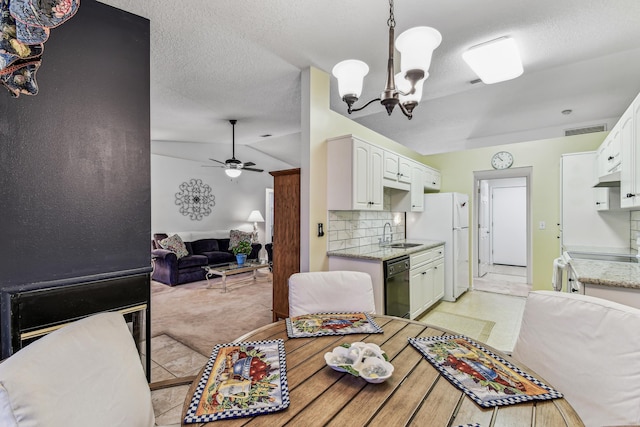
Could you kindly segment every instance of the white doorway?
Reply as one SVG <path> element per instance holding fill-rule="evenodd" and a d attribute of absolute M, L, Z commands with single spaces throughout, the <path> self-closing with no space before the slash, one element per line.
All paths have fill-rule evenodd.
<path fill-rule="evenodd" d="M 476 232 L 472 234 L 473 257 L 472 264 L 473 289 L 526 296 L 531 287 L 532 279 L 531 262 L 532 258 L 531 237 L 531 168 L 514 168 L 509 170 L 481 171 L 474 172 L 474 187 L 476 191 L 474 195 L 473 224 Z"/>
<path fill-rule="evenodd" d="M 274 207 L 274 192 L 272 188 L 267 188 L 265 194 L 265 244 L 272 243 L 273 231 Z"/>
<path fill-rule="evenodd" d="M 508 181 L 516 180 L 521 181 L 511 186 L 499 186 L 491 187 L 491 232 L 492 264 L 526 267 L 526 184 L 524 178 L 515 178 Z M 504 181 L 505 179 L 496 181 Z"/>

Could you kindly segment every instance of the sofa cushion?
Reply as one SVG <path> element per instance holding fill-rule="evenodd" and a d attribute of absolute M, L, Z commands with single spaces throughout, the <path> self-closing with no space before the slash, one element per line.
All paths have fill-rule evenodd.
<path fill-rule="evenodd" d="M 230 262 L 235 262 L 235 256 L 228 252 L 216 251 L 212 251 L 210 252 L 205 252 L 201 255 L 205 255 L 208 259 L 209 264 L 220 264 Z"/>
<path fill-rule="evenodd" d="M 186 268 L 199 266 L 203 266 L 208 264 L 208 258 L 203 255 L 191 255 L 178 259 L 178 270 Z"/>
<path fill-rule="evenodd" d="M 238 230 L 230 230 L 230 238 L 228 250 L 232 250 L 241 241 L 247 241 L 252 244 L 252 233 Z"/>
<path fill-rule="evenodd" d="M 176 253 L 178 259 L 187 256 L 189 253 L 186 248 L 184 243 L 178 235 L 175 234 L 171 236 L 164 239 L 160 241 L 160 245 L 165 249 L 169 250 Z"/>
<path fill-rule="evenodd" d="M 215 239 L 204 239 L 191 242 L 191 246 L 194 254 L 204 254 L 207 252 L 212 252 L 219 251 L 218 241 Z"/>

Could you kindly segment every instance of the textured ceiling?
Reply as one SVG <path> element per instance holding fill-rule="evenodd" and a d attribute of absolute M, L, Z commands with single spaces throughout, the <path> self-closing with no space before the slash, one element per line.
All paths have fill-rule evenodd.
<path fill-rule="evenodd" d="M 475 0 L 397 0 L 395 4 L 396 35 L 413 26 L 426 25 L 440 30 L 444 40 L 434 53 L 429 78 L 425 83 L 423 100 L 414 112 L 414 119 L 408 122 L 398 110 L 389 118 L 379 105 L 373 105 L 352 117 L 362 124 L 423 154 L 561 136 L 564 129 L 615 121 L 640 89 L 640 0 L 493 0 L 480 3 Z M 152 140 L 231 143 L 230 118 L 237 118 L 236 143 L 250 145 L 294 165 L 299 165 L 300 99 L 300 71 L 312 65 L 329 73 L 334 64 L 349 57 L 364 60 L 370 67 L 361 101 L 377 97 L 384 86 L 387 43 L 388 2 L 383 0 L 187 0 L 103 0 L 102 2 L 151 19 L 151 130 Z M 514 37 L 520 47 L 525 72 L 517 79 L 492 85 L 468 83 L 476 77 L 461 59 L 462 52 L 473 45 L 505 35 Z M 347 114 L 332 79 L 332 109 Z M 574 110 L 570 116 L 560 114 L 565 108 Z"/>

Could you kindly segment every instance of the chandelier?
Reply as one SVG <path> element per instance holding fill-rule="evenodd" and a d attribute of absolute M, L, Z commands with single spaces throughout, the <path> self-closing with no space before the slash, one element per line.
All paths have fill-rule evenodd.
<path fill-rule="evenodd" d="M 442 38 L 441 34 L 435 29 L 430 27 L 414 27 L 402 33 L 396 41 L 395 46 L 401 54 L 401 72 L 394 75 L 394 34 L 395 24 L 393 0 L 389 0 L 390 14 L 387 24 L 389 28 L 389 43 L 386 85 L 379 98 L 373 99 L 360 108 L 353 108 L 353 104 L 358 100 L 362 92 L 363 80 L 369 70 L 367 64 L 361 61 L 352 59 L 343 61 L 334 66 L 332 73 L 338 80 L 338 87 L 341 98 L 347 105 L 348 114 L 362 110 L 375 101 L 380 101 L 390 116 L 397 104 L 408 119 L 412 119 L 412 112 L 421 100 L 423 83 L 427 77 L 433 51 L 440 45 Z"/>

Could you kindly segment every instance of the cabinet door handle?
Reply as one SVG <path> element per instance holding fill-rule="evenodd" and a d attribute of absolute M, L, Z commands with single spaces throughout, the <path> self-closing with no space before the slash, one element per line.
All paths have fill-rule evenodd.
<path fill-rule="evenodd" d="M 424 275 L 426 274 L 426 271 L 425 271 L 420 274 Z"/>
<path fill-rule="evenodd" d="M 635 194 L 629 193 L 627 193 L 626 196 L 626 198 L 630 198 L 635 197 Z"/>
<path fill-rule="evenodd" d="M 610 156 L 606 159 L 610 161 L 614 159 L 614 157 L 612 156 Z"/>

